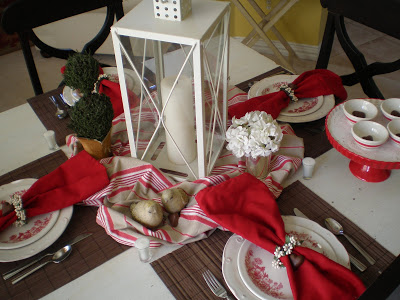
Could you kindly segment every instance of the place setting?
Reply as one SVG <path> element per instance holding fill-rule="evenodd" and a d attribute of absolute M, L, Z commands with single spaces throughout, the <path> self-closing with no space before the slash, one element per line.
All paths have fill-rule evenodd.
<path fill-rule="evenodd" d="M 335 100 L 334 95 L 329 95 L 321 96 L 323 95 L 310 98 L 302 98 L 295 102 L 291 101 L 288 106 L 281 110 L 277 120 L 281 122 L 296 123 L 300 123 L 311 122 L 325 117 L 335 104 Z M 293 82 L 299 75 L 275 75 L 261 80 L 253 84 L 248 93 L 248 99 L 280 91 L 280 87 L 283 85 L 287 85 Z"/>
<path fill-rule="evenodd" d="M 270 253 L 238 235 L 234 234 L 228 241 L 224 249 L 222 261 L 222 273 L 227 284 L 238 300 L 244 297 L 251 299 L 293 299 L 293 296 L 285 269 L 276 269 L 271 265 L 275 255 Z M 295 237 L 302 242 L 301 246 L 309 248 L 350 269 L 349 257 L 343 246 L 338 242 L 336 238 L 325 229 L 311 221 L 307 221 L 299 217 L 291 216 L 282 216 L 285 226 L 285 230 L 287 234 Z"/>
<path fill-rule="evenodd" d="M 2 275 L 3 285 L 2 293 L 11 298 L 16 294 L 21 293 L 26 296 L 31 295 L 38 298 L 42 297 L 54 290 L 56 286 L 64 285 L 86 273 L 129 248 L 116 242 L 106 234 L 102 227 L 96 225 L 96 207 L 76 205 L 29 218 L 26 225 L 19 227 L 13 225 L 1 231 L 0 235 L 8 240 L 15 241 L 14 247 L 22 245 L 21 247 L 9 249 L 0 249 L 1 265 L 0 271 Z M 38 179 L 28 179 L 29 175 L 41 177 L 58 168 L 67 159 L 63 151 L 57 151 L 47 156 L 15 170 L 1 177 L 3 184 L 0 188 L 1 198 L 6 200 L 15 192 L 24 194 Z M 45 272 L 37 270 L 22 280 L 21 276 L 46 262 L 50 262 L 40 268 L 45 268 Z M 71 246 L 71 252 L 65 252 L 69 256 L 59 256 L 55 253 L 62 253 L 70 248 L 66 246 Z M 58 264 L 49 263 L 60 258 L 64 260 Z M 48 222 L 41 221 L 49 219 L 49 215 L 55 216 L 53 225 L 53 218 Z M 17 242 L 15 233 L 19 233 L 21 242 Z M 46 276 L 55 273 L 63 276 Z M 29 232 L 29 228 L 34 228 L 35 232 Z M 7 248 L 13 243 L 6 243 Z M 47 224 L 45 227 L 40 224 Z M 36 282 L 32 285 L 32 280 Z"/>
<path fill-rule="evenodd" d="M 57 240 L 64 231 L 73 213 L 73 206 L 63 209 L 39 215 L 32 218 L 27 226 L 18 227 L 12 226 L 0 233 L 0 261 L 7 262 L 24 259 L 32 256 L 45 249 Z M 37 180 L 35 179 L 22 179 L 0 187 L 0 199 L 8 199 L 11 195 L 16 194 L 23 195 Z M 4 212 L 4 201 L 3 203 L 3 214 Z"/>

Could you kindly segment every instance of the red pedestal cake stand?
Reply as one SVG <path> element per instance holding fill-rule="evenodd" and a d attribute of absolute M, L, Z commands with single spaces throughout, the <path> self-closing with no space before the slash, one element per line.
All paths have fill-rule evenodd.
<path fill-rule="evenodd" d="M 353 175 L 364 181 L 371 182 L 380 182 L 386 180 L 390 175 L 392 169 L 400 169 L 400 147 L 393 140 L 389 139 L 382 145 L 374 149 L 369 149 L 361 147 L 354 139 L 351 133 L 351 128 L 353 124 L 345 117 L 343 110 L 343 103 L 334 107 L 326 117 L 325 125 L 328 138 L 333 147 L 346 157 L 350 159 L 349 168 Z M 365 99 L 378 107 L 378 116 L 372 120 L 386 126 L 389 121 L 384 117 L 380 110 L 380 105 L 383 100 L 375 99 Z"/>

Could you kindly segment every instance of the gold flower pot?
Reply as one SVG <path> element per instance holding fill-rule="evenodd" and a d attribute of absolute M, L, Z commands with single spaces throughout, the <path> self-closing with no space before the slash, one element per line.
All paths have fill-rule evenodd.
<path fill-rule="evenodd" d="M 99 160 L 103 158 L 109 157 L 112 155 L 111 150 L 111 130 L 110 130 L 107 135 L 102 142 L 101 142 L 97 140 L 78 137 L 79 142 L 81 143 L 85 151 L 87 152 L 93 157 L 98 160 Z"/>

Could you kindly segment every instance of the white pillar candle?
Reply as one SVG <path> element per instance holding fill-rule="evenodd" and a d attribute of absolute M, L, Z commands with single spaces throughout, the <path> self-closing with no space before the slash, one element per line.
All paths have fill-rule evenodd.
<path fill-rule="evenodd" d="M 164 113 L 164 119 L 165 125 L 172 137 L 172 140 L 166 132 L 166 146 L 169 160 L 176 164 L 185 164 L 185 162 L 181 156 L 173 141 L 175 142 L 188 163 L 190 163 L 196 158 L 197 154 L 196 142 L 194 107 L 193 98 L 192 83 L 191 79 L 182 75 L 179 79 L 177 84 L 173 90 L 168 101 L 168 96 L 177 77 L 166 77 L 161 82 L 161 93 L 163 105 L 164 107 L 166 105 Z"/>

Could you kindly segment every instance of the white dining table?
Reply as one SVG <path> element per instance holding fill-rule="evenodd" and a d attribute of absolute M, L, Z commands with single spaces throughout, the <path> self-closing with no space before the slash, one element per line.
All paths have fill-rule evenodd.
<path fill-rule="evenodd" d="M 316 159 L 316 164 L 312 178 L 308 180 L 302 178 L 302 167 L 284 183 L 285 187 L 298 180 L 352 221 L 389 251 L 396 256 L 400 254 L 400 240 L 398 236 L 400 204 L 399 197 L 400 170 L 393 170 L 389 178 L 383 182 L 375 183 L 365 182 L 358 179 L 350 172 L 348 165 L 350 160 L 333 148 Z M 141 263 L 136 248 L 130 248 L 117 256 L 73 281 L 63 286 L 41 299 L 136 299 L 175 299 L 148 262 Z M 48 147 L 42 133 L 47 131 L 28 104 L 24 104 L 0 114 L 0 127 L 9 129 L 1 135 L 0 152 L 2 159 L 0 175 L 4 174 L 52 152 Z M 230 47 L 230 85 L 234 85 L 278 67 L 274 62 L 231 38 Z M 153 261 L 179 248 L 176 244 L 152 249 Z M 63 145 L 62 150 L 70 156 L 69 149 Z"/>

